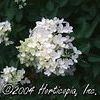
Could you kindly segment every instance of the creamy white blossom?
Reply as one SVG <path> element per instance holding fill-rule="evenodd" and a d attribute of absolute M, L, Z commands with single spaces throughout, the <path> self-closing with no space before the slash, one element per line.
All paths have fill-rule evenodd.
<path fill-rule="evenodd" d="M 18 5 L 20 10 L 21 9 L 23 8 L 23 7 L 27 5 L 26 0 L 14 0 Z"/>
<path fill-rule="evenodd" d="M 26 76 L 25 79 L 24 79 L 19 82 L 23 85 L 26 84 L 30 84 L 31 82 L 30 81 Z"/>
<path fill-rule="evenodd" d="M 4 79 L 0 77 L 0 94 L 1 92 L 1 91 L 3 87 L 6 83 Z"/>
<path fill-rule="evenodd" d="M 6 68 L 4 68 L 2 74 L 1 73 L 1 78 L 4 79 L 5 82 L 8 83 L 14 84 L 14 85 L 21 81 L 24 77 L 25 71 L 24 69 L 18 70 L 16 69 L 18 68 L 10 67 L 6 66 Z"/>
<path fill-rule="evenodd" d="M 11 29 L 11 24 L 7 21 L 3 22 L 0 22 L 0 43 L 5 42 L 5 45 L 8 45 L 14 43 L 11 41 L 9 41 L 8 34 L 9 31 L 10 33 Z"/>
<path fill-rule="evenodd" d="M 62 19 L 61 20 L 55 17 L 54 19 L 47 19 L 43 18 L 42 21 L 40 21 L 36 22 L 36 27 L 32 30 L 30 30 L 30 33 L 29 38 L 26 38 L 25 41 L 20 41 L 21 45 L 17 47 L 19 51 L 20 52 L 18 56 L 20 60 L 21 64 L 25 64 L 27 66 L 34 66 L 36 68 L 37 72 L 44 71 L 44 74 L 48 75 L 48 76 L 52 74 L 53 73 L 57 75 L 61 75 L 64 76 L 73 65 L 78 62 L 77 59 L 81 53 L 81 51 L 77 50 L 77 48 L 73 46 L 72 42 L 74 39 L 74 37 L 72 37 L 71 38 L 70 33 L 73 32 L 73 27 L 69 25 L 70 24 Z"/>

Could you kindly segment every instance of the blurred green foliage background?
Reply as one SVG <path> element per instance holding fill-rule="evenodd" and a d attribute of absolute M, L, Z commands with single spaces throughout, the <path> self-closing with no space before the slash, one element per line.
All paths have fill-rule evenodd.
<path fill-rule="evenodd" d="M 79 92 L 84 89 L 87 84 L 90 84 L 92 88 L 95 88 L 97 93 L 100 95 L 100 0 L 27 0 L 27 6 L 20 10 L 14 1 L 15 0 L 0 0 L 0 21 L 2 21 L 9 20 L 12 24 L 12 31 L 10 36 L 9 36 L 12 41 L 14 41 L 14 44 L 6 47 L 2 44 L 0 44 L 0 69 L 1 69 L 7 65 L 10 66 L 12 65 L 16 67 L 21 67 L 20 63 L 17 57 L 18 52 L 15 47 L 19 45 L 19 41 L 24 39 L 28 37 L 30 28 L 34 28 L 36 20 L 41 20 L 42 17 L 48 18 L 52 18 L 56 16 L 60 18 L 64 18 L 67 21 L 74 27 L 74 32 L 71 34 L 76 38 L 73 44 L 77 46 L 79 50 L 81 50 L 83 54 L 81 55 L 79 59 L 79 63 L 75 65 L 76 69 L 74 76 L 69 76 L 61 77 L 55 76 L 47 77 L 42 74 L 38 74 L 38 75 L 35 74 L 29 75 L 29 71 L 28 74 L 34 85 L 35 84 L 38 88 L 42 83 L 47 83 L 52 87 L 56 85 L 60 86 L 64 88 L 72 87 L 72 86 L 76 87 Z M 57 95 L 53 96 L 53 95 L 49 96 L 37 95 L 33 95 L 29 96 L 8 96 L 0 97 L 0 100 L 99 100 L 100 96 L 88 95 L 82 96 L 84 95 L 79 95 L 76 97 L 72 96 L 68 96 L 65 98 L 61 95 Z M 25 69 L 28 70 L 30 69 Z"/>

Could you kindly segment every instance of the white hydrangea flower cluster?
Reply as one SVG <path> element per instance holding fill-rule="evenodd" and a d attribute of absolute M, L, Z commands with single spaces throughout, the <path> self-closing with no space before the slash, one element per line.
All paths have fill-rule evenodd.
<path fill-rule="evenodd" d="M 4 68 L 2 74 L 1 73 L 1 77 L 5 82 L 6 83 L 10 83 L 15 85 L 19 82 L 24 78 L 25 70 L 24 69 L 20 70 L 17 70 L 17 68 L 11 67 L 6 66 L 6 68 Z"/>
<path fill-rule="evenodd" d="M 53 72 L 53 74 L 60 75 L 64 76 L 66 72 L 67 74 L 68 72 L 68 70 L 72 67 L 74 63 L 77 63 L 77 59 L 81 53 L 81 51 L 77 50 L 77 48 L 73 46 L 72 42 L 74 39 L 74 37 L 71 37 L 69 33 L 73 32 L 73 27 L 69 25 L 70 24 L 62 19 L 61 20 L 55 17 L 55 18 L 50 20 L 48 19 L 43 18 L 42 21 L 40 21 L 36 22 L 36 27 L 32 30 L 30 30 L 30 34 L 29 38 L 25 39 L 25 41 L 20 41 L 21 45 L 17 47 L 19 51 L 20 52 L 18 56 L 20 60 L 21 64 L 25 64 L 27 67 L 30 66 L 34 66 L 37 70 L 39 72 L 43 70 L 44 70 L 44 74 L 50 76 Z"/>
<path fill-rule="evenodd" d="M 8 34 L 9 31 L 10 33 L 11 29 L 11 24 L 7 21 L 3 22 L 0 22 L 0 43 L 5 42 L 5 45 L 8 45 L 14 43 L 11 41 L 9 41 Z"/>
<path fill-rule="evenodd" d="M 25 3 L 27 2 L 26 1 L 26 0 L 14 0 L 18 5 L 20 10 L 21 9 L 28 4 Z"/>

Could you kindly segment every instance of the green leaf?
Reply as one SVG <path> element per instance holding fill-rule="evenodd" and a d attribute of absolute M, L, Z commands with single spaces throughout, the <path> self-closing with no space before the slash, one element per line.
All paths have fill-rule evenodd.
<path fill-rule="evenodd" d="M 14 17 L 16 12 L 14 8 L 8 8 L 7 12 L 6 10 L 6 15 L 8 19 L 8 20 L 12 20 Z"/>
<path fill-rule="evenodd" d="M 88 33 L 84 36 L 87 38 L 89 38 L 93 33 L 95 29 L 99 22 L 99 18 L 97 16 L 91 24 L 90 23 L 89 30 L 88 28 L 86 33 Z"/>
<path fill-rule="evenodd" d="M 86 23 L 85 19 L 81 18 L 78 20 L 78 27 L 76 31 L 77 37 L 78 38 L 83 38 L 86 30 L 89 29 L 87 27 L 89 26 L 87 22 Z"/>
<path fill-rule="evenodd" d="M 94 46 L 100 49 L 100 39 L 98 40 L 94 40 Z"/>
<path fill-rule="evenodd" d="M 93 62 L 100 62 L 100 56 L 96 56 L 98 55 L 94 56 L 90 56 L 88 57 L 88 61 Z"/>
<path fill-rule="evenodd" d="M 94 21 L 92 23 L 88 23 L 85 18 L 81 18 L 78 20 L 79 24 L 78 29 L 76 33 L 77 33 L 77 38 L 90 38 L 92 35 L 95 29 L 98 24 L 99 20 L 98 22 L 98 17 L 96 17 Z"/>
<path fill-rule="evenodd" d="M 78 64 L 82 67 L 86 68 L 89 67 L 90 67 L 90 65 L 87 61 L 81 60 Z"/>
<path fill-rule="evenodd" d="M 69 0 L 60 0 L 60 7 L 62 7 L 66 5 L 68 1 Z"/>
<path fill-rule="evenodd" d="M 54 9 L 54 5 L 53 1 L 49 0 L 47 3 L 46 7 L 48 11 L 53 11 Z"/>
<path fill-rule="evenodd" d="M 17 22 L 20 22 L 22 20 L 23 16 L 22 11 L 17 11 L 16 17 L 15 18 Z"/>
<path fill-rule="evenodd" d="M 85 43 L 80 44 L 79 49 L 80 50 L 84 53 L 88 53 L 89 52 L 91 47 L 90 43 L 89 43 L 83 42 Z"/>
<path fill-rule="evenodd" d="M 94 77 L 95 77 L 99 75 L 100 75 L 100 66 L 97 64 L 93 64 L 92 68 L 93 66 L 93 71 Z"/>
<path fill-rule="evenodd" d="M 77 0 L 72 0 L 71 3 L 72 5 L 76 6 L 80 5 L 83 1 L 84 0 L 79 0 L 75 1 Z"/>
<path fill-rule="evenodd" d="M 62 7 L 66 5 L 68 1 L 69 0 L 55 0 L 59 5 L 59 7 Z"/>
<path fill-rule="evenodd" d="M 23 26 L 19 25 L 20 26 L 16 25 L 16 29 L 14 31 L 17 33 L 23 31 L 26 27 L 27 26 Z"/>
<path fill-rule="evenodd" d="M 57 7 L 51 14 L 52 17 L 55 17 L 57 15 L 58 9 Z"/>

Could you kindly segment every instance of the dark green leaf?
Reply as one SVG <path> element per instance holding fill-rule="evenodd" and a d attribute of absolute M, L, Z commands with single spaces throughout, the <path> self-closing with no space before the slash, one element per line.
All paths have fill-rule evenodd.
<path fill-rule="evenodd" d="M 94 40 L 94 46 L 98 48 L 100 48 L 100 38 L 99 40 L 95 39 L 97 40 Z"/>
<path fill-rule="evenodd" d="M 88 53 L 89 52 L 91 47 L 90 43 L 89 43 L 83 42 L 85 43 L 80 44 L 79 49 L 80 50 L 84 53 Z"/>
<path fill-rule="evenodd" d="M 8 19 L 8 20 L 12 20 L 14 18 L 16 11 L 14 8 L 8 8 L 7 12 L 6 10 L 6 15 Z"/>
<path fill-rule="evenodd" d="M 18 11 L 15 18 L 16 18 L 16 21 L 19 22 L 22 20 L 23 16 L 22 11 Z"/>
<path fill-rule="evenodd" d="M 49 0 L 46 6 L 47 10 L 49 11 L 53 11 L 54 9 L 54 5 L 53 1 Z"/>
<path fill-rule="evenodd" d="M 93 68 L 93 72 L 95 78 L 97 76 L 100 75 L 100 68 L 99 64 L 93 64 L 92 66 Z"/>
<path fill-rule="evenodd" d="M 88 57 L 88 61 L 93 62 L 100 62 L 100 56 L 94 55 L 96 56 L 90 56 Z"/>
<path fill-rule="evenodd" d="M 77 31 L 77 35 L 78 33 L 77 38 L 90 38 L 94 31 L 98 23 L 98 18 L 97 18 L 91 23 L 89 23 L 85 20 L 87 19 L 81 18 L 79 21 L 79 27 Z"/>

